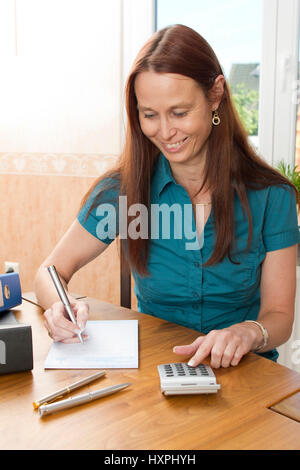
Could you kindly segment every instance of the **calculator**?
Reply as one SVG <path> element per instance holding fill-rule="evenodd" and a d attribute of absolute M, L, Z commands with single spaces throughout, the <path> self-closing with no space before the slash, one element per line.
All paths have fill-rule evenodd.
<path fill-rule="evenodd" d="M 217 384 L 215 375 L 209 366 L 201 364 L 193 368 L 186 363 L 170 363 L 168 364 L 163 364 L 158 366 L 161 390 L 164 395 L 198 394 L 205 394 L 216 393 L 221 388 L 220 384 Z"/>

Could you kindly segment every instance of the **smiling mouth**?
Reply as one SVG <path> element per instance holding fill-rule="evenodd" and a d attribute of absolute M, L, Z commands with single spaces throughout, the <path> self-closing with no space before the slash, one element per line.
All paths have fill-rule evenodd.
<path fill-rule="evenodd" d="M 178 149 L 180 147 L 185 143 L 188 138 L 188 137 L 185 138 L 177 142 L 172 144 L 162 143 L 162 144 L 165 148 L 170 150 L 174 149 Z"/>

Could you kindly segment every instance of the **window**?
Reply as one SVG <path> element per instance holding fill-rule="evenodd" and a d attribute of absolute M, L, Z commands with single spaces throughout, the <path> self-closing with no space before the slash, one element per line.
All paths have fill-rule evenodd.
<path fill-rule="evenodd" d="M 216 0 L 209 2 L 205 0 L 188 0 L 184 2 L 180 0 L 156 0 L 156 30 L 172 24 L 180 23 L 193 28 L 207 40 L 214 50 L 219 60 L 225 76 L 231 89 L 236 107 L 251 140 L 257 147 L 258 143 L 258 128 L 260 66 L 261 58 L 262 24 L 263 0 Z"/>

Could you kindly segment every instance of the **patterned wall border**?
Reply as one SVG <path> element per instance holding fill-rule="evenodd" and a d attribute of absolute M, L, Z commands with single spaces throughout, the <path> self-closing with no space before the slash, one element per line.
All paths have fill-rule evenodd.
<path fill-rule="evenodd" d="M 61 176 L 96 177 L 102 174 L 116 163 L 118 156 L 114 155 L 91 154 L 43 153 L 0 153 L 0 174 L 7 174 Z"/>

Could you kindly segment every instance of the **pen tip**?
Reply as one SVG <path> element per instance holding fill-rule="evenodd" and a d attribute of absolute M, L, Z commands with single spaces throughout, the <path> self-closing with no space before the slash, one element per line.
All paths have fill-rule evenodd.
<path fill-rule="evenodd" d="M 79 333 L 78 335 L 78 339 L 79 338 L 81 343 L 83 344 L 84 343 L 83 339 L 81 335 L 81 333 Z"/>
<path fill-rule="evenodd" d="M 124 385 L 123 383 L 121 387 L 124 388 L 125 388 L 131 385 L 131 383 L 124 383 Z"/>

